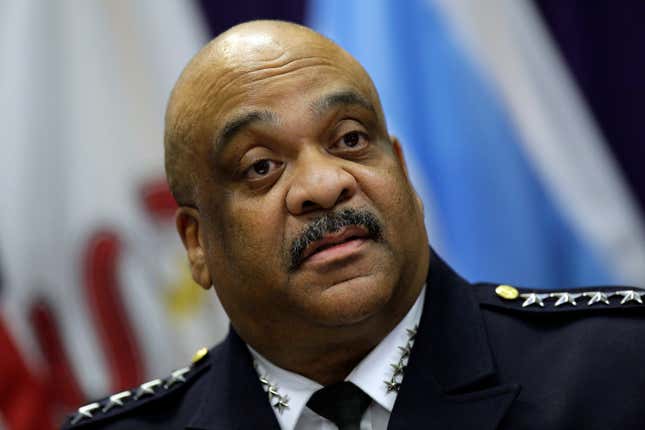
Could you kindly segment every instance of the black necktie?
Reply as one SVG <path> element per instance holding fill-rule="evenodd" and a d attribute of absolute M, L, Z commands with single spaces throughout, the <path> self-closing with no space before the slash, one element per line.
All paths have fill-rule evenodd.
<path fill-rule="evenodd" d="M 315 392 L 307 403 L 308 407 L 319 415 L 331 421 L 337 425 L 340 430 L 360 430 L 360 422 L 362 416 L 372 400 L 367 394 L 351 382 L 344 381 L 323 388 Z"/>

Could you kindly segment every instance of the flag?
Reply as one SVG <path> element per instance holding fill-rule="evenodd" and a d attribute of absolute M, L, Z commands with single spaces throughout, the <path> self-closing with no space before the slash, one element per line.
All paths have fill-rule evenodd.
<path fill-rule="evenodd" d="M 538 288 L 562 288 L 585 284 L 645 283 L 645 230 L 633 199 L 573 81 L 530 0 L 498 0 L 487 2 L 460 0 L 362 1 L 314 0 L 310 2 L 309 24 L 347 49 L 364 65 L 378 87 L 391 132 L 400 136 L 413 179 L 425 203 L 430 241 L 460 273 L 472 280 L 502 281 Z"/>
<path fill-rule="evenodd" d="M 0 298 L 0 388 L 0 420 L 10 429 L 47 429 L 61 422 L 62 415 L 88 400 L 139 384 L 147 379 L 169 373 L 174 367 L 189 362 L 195 349 L 213 343 L 223 336 L 228 322 L 213 292 L 204 292 L 190 280 L 185 255 L 174 227 L 175 204 L 169 193 L 163 174 L 163 121 L 166 99 L 182 68 L 208 38 L 194 3 L 178 1 L 74 1 L 45 2 L 16 0 L 3 3 L 0 15 L 2 67 L 0 71 L 0 114 L 4 119 L 0 165 L 0 189 L 6 200 L 0 213 L 0 258 L 3 270 L 3 286 Z"/>

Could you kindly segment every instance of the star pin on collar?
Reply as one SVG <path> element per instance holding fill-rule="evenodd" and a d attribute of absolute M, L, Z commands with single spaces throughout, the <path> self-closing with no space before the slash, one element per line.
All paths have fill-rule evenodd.
<path fill-rule="evenodd" d="M 588 297 L 591 299 L 587 303 L 588 306 L 598 303 L 602 302 L 606 304 L 610 304 L 609 298 L 614 294 L 610 293 L 605 293 L 601 291 L 591 291 L 589 292 L 585 292 L 582 294 L 584 297 Z"/>
<path fill-rule="evenodd" d="M 411 352 L 411 346 L 409 342 L 405 347 L 401 347 L 401 346 L 398 347 L 401 352 L 402 353 L 401 358 L 408 358 Z"/>
<path fill-rule="evenodd" d="M 278 386 L 271 383 L 269 380 L 267 375 L 259 376 L 259 380 L 265 392 L 267 393 L 270 404 L 281 414 L 282 414 L 284 410 L 289 408 L 289 399 L 288 395 L 282 395 L 280 394 Z M 254 366 L 257 372 L 258 370 L 258 364 L 254 360 Z"/>
<path fill-rule="evenodd" d="M 533 305 L 539 305 L 540 307 L 544 307 L 544 299 L 549 297 L 549 294 L 527 293 L 523 293 L 525 294 L 520 294 L 520 297 L 526 300 L 522 303 L 522 307 L 527 307 Z"/>
<path fill-rule="evenodd" d="M 575 294 L 567 292 L 558 292 L 556 293 L 550 293 L 549 296 L 559 299 L 555 302 L 555 307 L 558 307 L 564 304 L 570 304 L 573 306 L 577 306 L 576 299 L 582 296 L 579 294 Z"/>
<path fill-rule="evenodd" d="M 284 409 L 288 408 L 289 397 L 287 395 L 280 397 L 277 402 L 272 405 L 277 409 L 279 413 L 282 413 Z"/>
<path fill-rule="evenodd" d="M 142 384 L 141 384 L 137 390 L 133 400 L 137 400 L 142 397 L 147 395 L 151 395 L 155 394 L 155 389 L 163 384 L 161 379 L 155 379 Z"/>
<path fill-rule="evenodd" d="M 133 394 L 129 391 L 123 391 L 113 395 L 108 398 L 108 401 L 103 408 L 101 412 L 105 413 L 117 406 L 122 406 L 125 404 L 122 402 Z"/>
<path fill-rule="evenodd" d="M 617 295 L 623 296 L 623 298 L 620 303 L 623 304 L 627 303 L 631 301 L 637 302 L 641 304 L 643 304 L 643 302 L 642 298 L 645 294 L 645 292 L 640 292 L 633 290 L 627 290 L 623 291 L 618 291 L 614 293 Z"/>
<path fill-rule="evenodd" d="M 393 380 L 389 380 L 391 381 L 385 381 L 387 393 L 394 392 L 398 392 L 401 384 L 400 383 Z"/>
<path fill-rule="evenodd" d="M 75 424 L 85 418 L 93 418 L 93 412 L 100 408 L 100 404 L 97 402 L 80 407 L 77 412 L 77 413 L 72 420 L 70 424 Z"/>
<path fill-rule="evenodd" d="M 392 376 L 402 375 L 406 366 L 405 364 L 400 361 L 401 362 L 399 362 L 395 364 L 390 364 L 390 365 L 394 370 L 394 375 Z"/>
<path fill-rule="evenodd" d="M 185 374 L 190 371 L 190 367 L 185 367 L 180 369 L 179 369 L 172 372 L 171 375 L 165 384 L 164 383 L 164 388 L 168 388 L 177 383 L 184 382 L 186 381 L 184 377 Z"/>
<path fill-rule="evenodd" d="M 401 352 L 401 355 L 397 363 L 390 364 L 393 370 L 393 373 L 390 379 L 383 381 L 386 388 L 386 394 L 399 391 L 408 361 L 418 329 L 418 324 L 411 329 L 406 329 L 408 339 L 404 347 L 398 347 Z"/>

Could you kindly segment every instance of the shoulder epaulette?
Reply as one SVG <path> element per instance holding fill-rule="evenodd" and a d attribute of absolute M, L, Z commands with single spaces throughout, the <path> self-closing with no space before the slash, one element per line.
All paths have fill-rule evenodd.
<path fill-rule="evenodd" d="M 498 307 L 528 312 L 560 312 L 583 311 L 594 309 L 622 309 L 638 307 L 645 308 L 645 290 L 632 287 L 593 287 L 551 290 L 523 288 L 508 285 L 486 284 L 475 284 L 474 288 L 481 305 L 485 306 Z"/>
<path fill-rule="evenodd" d="M 63 430 L 84 426 L 132 411 L 144 405 L 163 398 L 185 386 L 187 382 L 193 380 L 208 367 L 207 362 L 208 351 L 205 347 L 195 353 L 190 366 L 184 367 L 171 372 L 166 378 L 148 381 L 135 388 L 117 393 L 98 401 L 87 404 L 78 408 L 77 412 L 69 417 L 63 426 Z"/>

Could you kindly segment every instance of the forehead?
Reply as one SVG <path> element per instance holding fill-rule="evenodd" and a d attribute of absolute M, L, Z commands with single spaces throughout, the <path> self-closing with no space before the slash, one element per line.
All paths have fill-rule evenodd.
<path fill-rule="evenodd" d="M 239 68 L 231 67 L 223 74 L 224 83 L 211 98 L 214 109 L 210 119 L 218 123 L 230 116 L 236 116 L 241 112 L 251 109 L 277 111 L 287 109 L 322 109 L 326 95 L 337 93 L 352 93 L 373 104 L 377 103 L 370 88 L 369 80 L 364 78 L 362 74 L 344 64 L 335 62 L 334 59 L 322 56 L 308 56 L 272 61 L 251 69 L 246 64 Z"/>
<path fill-rule="evenodd" d="M 192 135 L 193 148 L 199 152 L 204 148 L 212 147 L 213 140 L 232 121 L 250 112 L 257 116 L 258 112 L 270 112 L 295 119 L 299 119 L 294 113 L 311 114 L 309 107 L 316 105 L 315 101 L 327 95 L 342 92 L 350 92 L 369 102 L 374 109 L 378 120 L 385 129 L 385 122 L 376 91 L 368 75 L 356 60 L 330 41 L 315 34 L 298 34 L 293 37 L 275 37 L 264 34 L 235 34 L 204 49 L 189 65 L 182 75 L 169 105 L 168 118 L 187 129 Z"/>
<path fill-rule="evenodd" d="M 200 59 L 194 66 L 201 71 L 195 80 L 198 85 L 206 88 L 200 95 L 208 99 L 208 104 L 213 107 L 210 118 L 221 117 L 232 111 L 252 105 L 274 105 L 287 102 L 293 103 L 306 97 L 315 97 L 314 91 L 332 90 L 339 87 L 353 88 L 368 98 L 375 96 L 369 78 L 357 61 L 331 41 L 309 30 L 291 26 L 274 28 L 270 31 L 257 30 L 233 32 L 223 37 L 199 55 Z"/>

